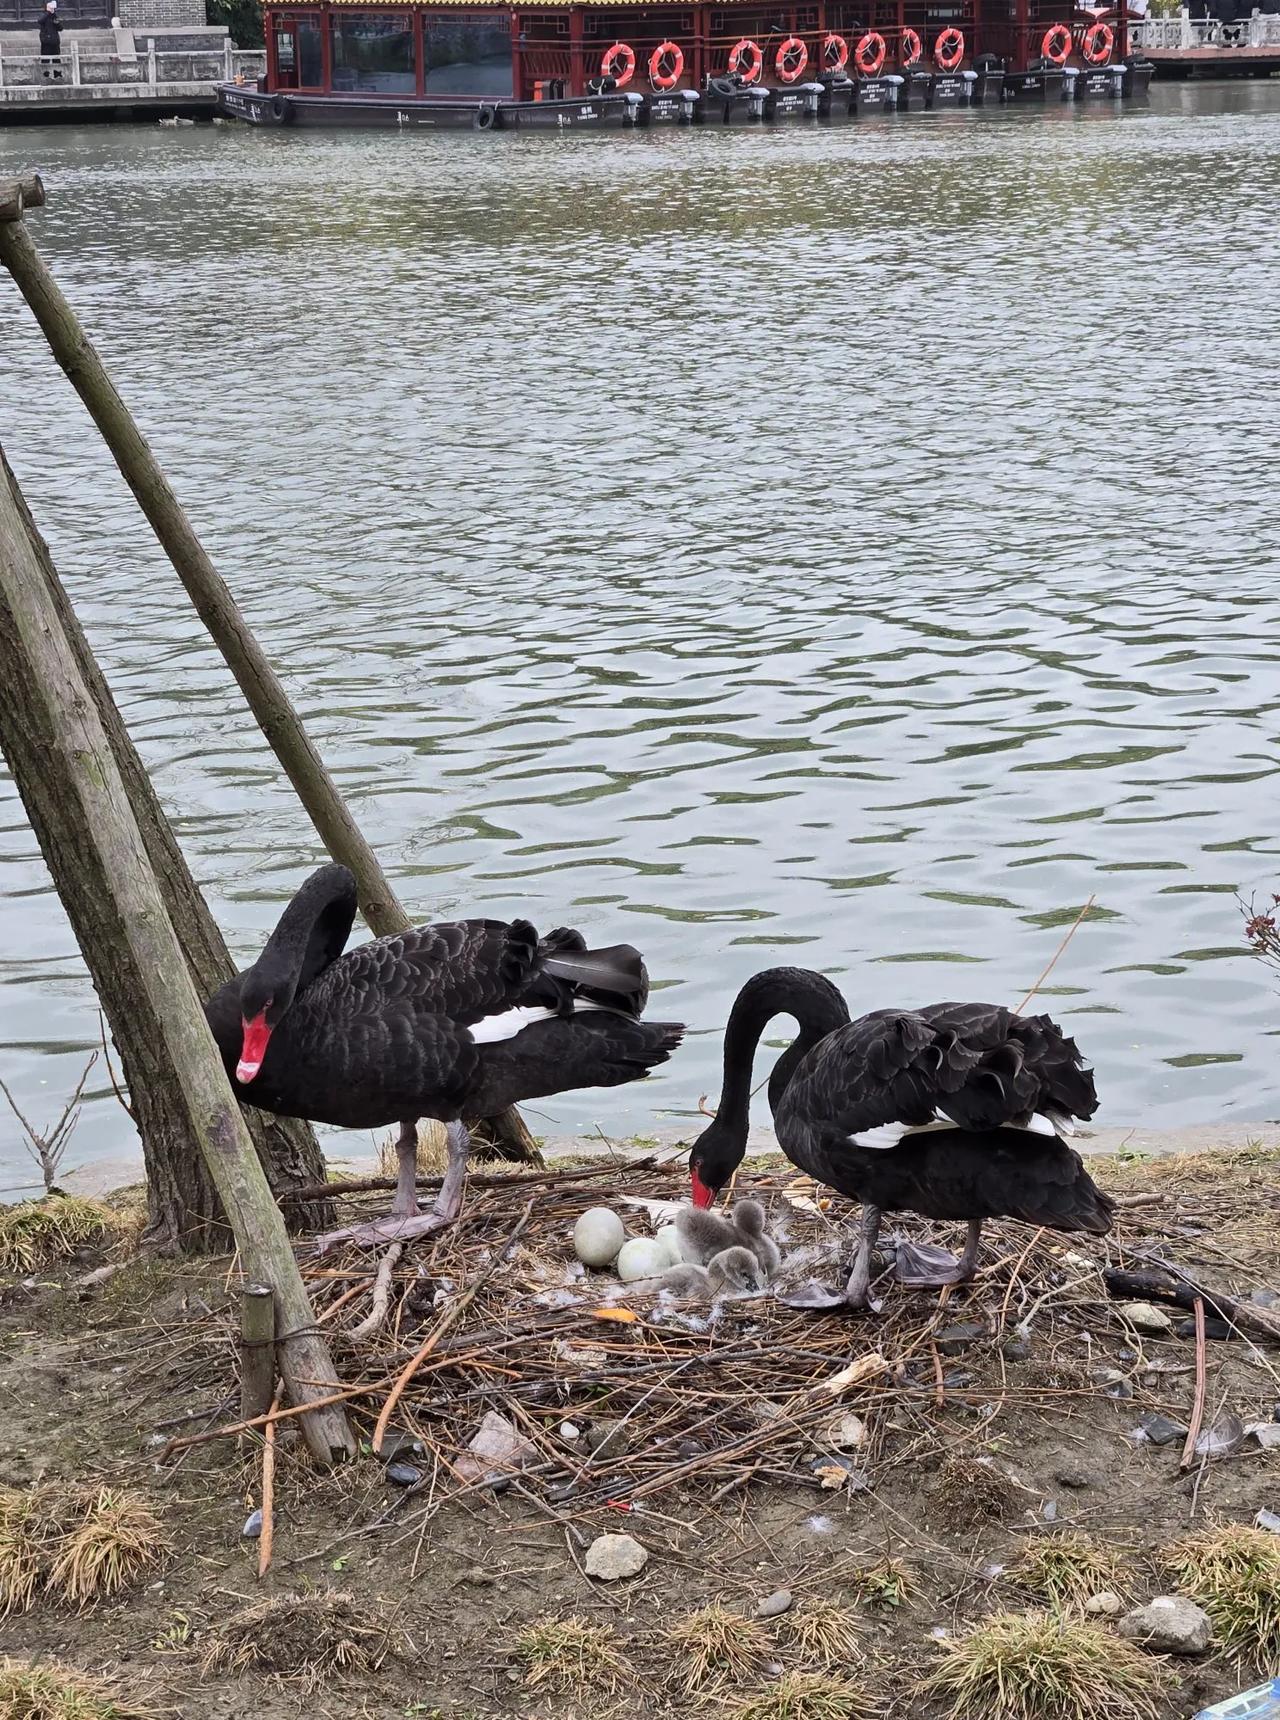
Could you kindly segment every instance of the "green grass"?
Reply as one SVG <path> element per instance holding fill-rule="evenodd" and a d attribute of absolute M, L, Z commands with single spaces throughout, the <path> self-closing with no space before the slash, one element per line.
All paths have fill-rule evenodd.
<path fill-rule="evenodd" d="M 615 1693 L 631 1678 L 631 1669 L 619 1651 L 618 1637 L 611 1626 L 593 1624 L 578 1615 L 565 1618 L 543 1620 L 527 1628 L 516 1641 L 515 1656 L 524 1668 L 524 1683 L 532 1690 L 583 1697 L 591 1693 Z"/>
<path fill-rule="evenodd" d="M 1081 1606 L 1091 1595 L 1108 1590 L 1124 1595 L 1126 1591 L 1125 1576 L 1126 1562 L 1119 1550 L 1094 1541 L 1084 1533 L 1066 1532 L 1030 1540 L 1010 1573 L 1017 1581 L 1040 1598 L 1056 1606 Z"/>
<path fill-rule="evenodd" d="M 1180 1590 L 1205 1606 L 1224 1649 L 1240 1663 L 1257 1664 L 1267 1676 L 1280 1675 L 1280 1536 L 1242 1524 L 1227 1524 L 1204 1529 L 1177 1542 L 1166 1559 Z"/>
<path fill-rule="evenodd" d="M 823 1673 L 790 1671 L 785 1673 L 773 1684 L 748 1695 L 729 1708 L 730 1720 L 862 1720 L 872 1711 L 861 1691 L 846 1680 Z"/>
<path fill-rule="evenodd" d="M 125 1698 L 111 1684 L 48 1660 L 35 1667 L 5 1658 L 0 1664 L 0 1720 L 153 1720 L 158 1710 Z"/>
<path fill-rule="evenodd" d="M 75 1197 L 53 1195 L 0 1208 L 0 1270 L 26 1275 L 65 1263 L 80 1249 L 104 1244 L 110 1235 L 110 1215 L 98 1204 Z"/>

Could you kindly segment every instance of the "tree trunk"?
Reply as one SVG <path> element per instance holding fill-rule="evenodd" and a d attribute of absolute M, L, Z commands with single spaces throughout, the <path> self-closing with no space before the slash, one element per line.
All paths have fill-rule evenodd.
<path fill-rule="evenodd" d="M 17 504 L 17 486 L 6 471 L 0 493 L 0 670 L 7 673 L 10 697 L 2 707 L 25 768 L 30 743 L 42 745 L 42 775 L 53 790 L 44 809 L 64 825 L 58 835 L 74 853 L 75 899 L 82 906 L 84 880 L 96 878 L 102 895 L 86 957 L 105 972 L 126 963 L 137 980 L 137 992 L 116 999 L 131 1030 L 145 1018 L 156 1030 L 148 1061 L 156 1077 L 154 1092 L 140 1097 L 140 1105 L 164 1104 L 166 1133 L 200 1161 L 222 1200 L 246 1276 L 271 1288 L 277 1353 L 291 1404 L 314 1406 L 300 1419 L 309 1450 L 322 1465 L 355 1454 L 356 1444 L 343 1409 L 328 1400 L 339 1384 L 283 1224 L 223 1066 L 99 714 L 50 591 L 50 567 Z"/>
<path fill-rule="evenodd" d="M 0 702 L 0 743 L 110 1024 L 143 1146 L 149 1198 L 148 1245 L 191 1252 L 226 1246 L 225 1220 L 211 1180 L 158 1071 L 159 1025 L 150 1013 L 96 856 L 89 850 L 78 807 L 47 768 L 49 738 L 30 664 L 18 646 L 12 613 L 0 603 L 0 671 L 8 695 Z M 208 996 L 235 971 L 224 940 L 193 878 L 1 449 L 0 505 L 10 505 L 35 555 L 48 593 L 93 701 L 199 995 Z M 323 1181 L 326 1168 L 312 1129 L 306 1124 L 248 1111 L 245 1118 L 275 1196 L 287 1203 L 288 1190 Z M 325 1203 L 291 1211 L 288 1216 L 313 1228 L 335 1221 Z"/>

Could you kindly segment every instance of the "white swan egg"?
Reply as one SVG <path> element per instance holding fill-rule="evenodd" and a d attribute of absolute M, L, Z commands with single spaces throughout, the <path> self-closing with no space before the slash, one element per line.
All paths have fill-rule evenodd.
<path fill-rule="evenodd" d="M 576 1222 L 573 1233 L 573 1246 L 578 1259 L 588 1266 L 604 1267 L 613 1262 L 626 1240 L 626 1232 L 622 1220 L 611 1208 L 597 1207 L 585 1211 Z"/>
<path fill-rule="evenodd" d="M 665 1250 L 668 1264 L 674 1266 L 684 1263 L 685 1258 L 678 1230 L 674 1223 L 662 1227 L 656 1232 L 655 1242 Z"/>
<path fill-rule="evenodd" d="M 637 1237 L 626 1241 L 617 1257 L 616 1268 L 619 1278 L 626 1282 L 658 1276 L 671 1264 L 666 1248 L 661 1242 L 653 1238 Z"/>

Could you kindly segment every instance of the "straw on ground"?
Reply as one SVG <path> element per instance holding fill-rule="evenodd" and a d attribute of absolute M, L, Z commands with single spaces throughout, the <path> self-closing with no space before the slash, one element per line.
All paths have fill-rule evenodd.
<path fill-rule="evenodd" d="M 64 1263 L 81 1248 L 101 1245 L 110 1234 L 110 1215 L 98 1204 L 73 1196 L 48 1195 L 43 1198 L 0 1208 L 0 1270 L 26 1275 Z"/>
<path fill-rule="evenodd" d="M 1280 1536 L 1242 1524 L 1221 1524 L 1182 1538 L 1171 1550 L 1168 1562 L 1180 1589 L 1200 1602 L 1209 1614 L 1221 1644 L 1239 1663 L 1256 1664 L 1268 1676 L 1280 1676 Z"/>
<path fill-rule="evenodd" d="M 165 1527 L 143 1497 L 127 1489 L 46 1483 L 33 1489 L 0 1489 L 0 1616 L 27 1611 L 41 1595 L 83 1609 L 126 1588 L 164 1561 L 170 1548 Z"/>
<path fill-rule="evenodd" d="M 526 1629 L 515 1642 L 515 1656 L 524 1669 L 524 1683 L 531 1689 L 563 1695 L 614 1694 L 632 1679 L 632 1671 L 622 1654 L 616 1632 L 610 1626 L 593 1624 L 579 1615 L 539 1621 Z"/>
<path fill-rule="evenodd" d="M 49 1660 L 33 1665 L 6 1658 L 0 1662 L 0 1720 L 155 1720 L 161 1711 L 132 1697 L 126 1699 L 112 1683 Z"/>
<path fill-rule="evenodd" d="M 768 1642 L 759 1625 L 717 1602 L 687 1615 L 667 1632 L 667 1644 L 675 1652 L 670 1680 L 687 1694 L 705 1694 L 756 1676 L 768 1659 Z"/>
<path fill-rule="evenodd" d="M 283 1594 L 244 1606 L 209 1628 L 204 1636 L 200 1667 L 205 1676 L 252 1671 L 309 1691 L 330 1680 L 371 1674 L 395 1646 L 388 1627 L 346 1591 Z"/>
<path fill-rule="evenodd" d="M 1064 1532 L 1038 1538 L 1029 1542 L 1012 1568 L 1011 1575 L 1023 1586 L 1042 1599 L 1056 1606 L 1082 1606 L 1089 1597 L 1102 1591 L 1111 1591 L 1123 1596 L 1127 1591 L 1125 1556 L 1121 1550 L 1097 1541 L 1082 1532 Z"/>

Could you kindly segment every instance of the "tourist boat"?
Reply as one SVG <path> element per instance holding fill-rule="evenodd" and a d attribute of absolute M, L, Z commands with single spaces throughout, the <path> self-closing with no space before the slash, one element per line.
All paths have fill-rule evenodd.
<path fill-rule="evenodd" d="M 728 0 L 720 4 L 648 4 L 627 0 L 565 0 L 561 4 L 521 5 L 498 0 L 265 0 L 267 72 L 257 84 L 220 84 L 219 107 L 227 116 L 265 126 L 383 126 L 404 129 L 567 129 L 702 124 L 729 125 L 849 119 L 893 112 L 1055 99 L 1065 94 L 1144 94 L 1149 77 L 1128 60 L 1127 14 L 1064 9 L 1060 0 L 812 0 L 807 4 Z"/>

